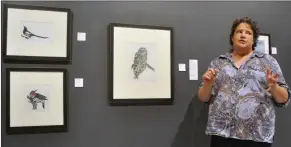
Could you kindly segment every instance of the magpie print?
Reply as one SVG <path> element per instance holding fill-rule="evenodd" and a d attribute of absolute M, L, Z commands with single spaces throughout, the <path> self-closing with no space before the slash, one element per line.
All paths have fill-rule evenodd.
<path fill-rule="evenodd" d="M 24 26 L 22 34 L 23 33 L 22 35 L 21 33 L 21 36 L 27 39 L 30 39 L 32 37 L 36 37 L 45 39 L 49 37 L 45 37 L 36 35 L 29 31 L 28 30 L 26 26 Z"/>

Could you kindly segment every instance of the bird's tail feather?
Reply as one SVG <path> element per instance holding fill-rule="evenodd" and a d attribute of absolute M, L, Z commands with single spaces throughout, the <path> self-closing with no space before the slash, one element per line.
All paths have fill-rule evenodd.
<path fill-rule="evenodd" d="M 156 70 L 148 64 L 146 64 L 148 68 L 149 68 L 154 71 Z"/>

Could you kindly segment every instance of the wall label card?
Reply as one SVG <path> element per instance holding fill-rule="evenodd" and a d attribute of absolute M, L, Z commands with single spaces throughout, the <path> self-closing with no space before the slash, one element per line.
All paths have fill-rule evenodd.
<path fill-rule="evenodd" d="M 179 70 L 180 71 L 186 71 L 186 65 L 184 64 L 178 64 Z"/>
<path fill-rule="evenodd" d="M 75 78 L 75 87 L 83 87 L 83 78 Z"/>
<path fill-rule="evenodd" d="M 86 33 L 84 32 L 78 32 L 77 36 L 77 40 L 80 41 L 86 41 Z"/>
<path fill-rule="evenodd" d="M 198 61 L 195 59 L 190 59 L 189 62 L 189 80 L 198 80 Z"/>

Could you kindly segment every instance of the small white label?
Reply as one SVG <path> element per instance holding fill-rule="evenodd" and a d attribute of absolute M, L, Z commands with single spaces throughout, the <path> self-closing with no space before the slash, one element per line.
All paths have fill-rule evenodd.
<path fill-rule="evenodd" d="M 83 78 L 75 78 L 75 87 L 83 87 Z"/>
<path fill-rule="evenodd" d="M 184 64 L 179 64 L 178 67 L 179 67 L 179 71 L 186 71 L 186 65 Z"/>
<path fill-rule="evenodd" d="M 189 80 L 198 80 L 198 60 L 194 59 L 190 59 L 189 62 Z"/>
<path fill-rule="evenodd" d="M 85 41 L 86 39 L 86 33 L 82 32 L 78 32 L 77 36 L 77 40 L 80 41 Z"/>
<path fill-rule="evenodd" d="M 272 54 L 277 54 L 277 48 L 276 47 L 272 47 Z"/>

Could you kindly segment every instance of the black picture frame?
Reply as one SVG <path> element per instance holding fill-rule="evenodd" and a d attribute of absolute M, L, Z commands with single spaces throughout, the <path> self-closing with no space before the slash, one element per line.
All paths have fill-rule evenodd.
<path fill-rule="evenodd" d="M 109 66 L 108 71 L 108 103 L 112 106 L 125 106 L 158 105 L 172 105 L 174 100 L 174 95 L 173 54 L 173 27 L 146 25 L 131 24 L 119 23 L 110 23 L 108 26 L 108 62 Z M 144 57 L 137 59 L 138 54 L 143 56 L 147 53 L 146 69 L 140 72 L 136 69 L 142 69 L 143 65 L 137 63 L 138 60 Z"/>
<path fill-rule="evenodd" d="M 268 54 L 272 54 L 271 39 L 271 34 L 265 33 L 260 33 L 257 41 L 257 46 L 256 44 L 255 50 L 261 52 Z"/>
<path fill-rule="evenodd" d="M 68 8 L 61 8 L 44 6 L 11 4 L 4 3 L 1 4 L 2 10 L 2 57 L 4 63 L 15 63 L 22 64 L 20 63 L 41 64 L 71 64 L 72 32 L 72 11 Z"/>
<path fill-rule="evenodd" d="M 68 89 L 67 84 L 68 73 L 66 69 L 62 68 L 6 68 L 6 132 L 8 135 L 25 134 L 54 133 L 68 132 Z M 36 102 L 44 102 L 44 104 L 38 103 Z M 36 87 L 40 89 L 34 88 Z M 19 98 L 23 97 L 23 99 Z M 45 98 L 46 100 L 42 99 Z"/>

